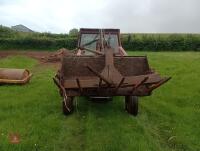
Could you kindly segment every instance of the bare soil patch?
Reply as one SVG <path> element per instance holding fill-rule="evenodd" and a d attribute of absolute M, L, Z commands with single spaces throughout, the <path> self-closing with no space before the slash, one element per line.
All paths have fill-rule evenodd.
<path fill-rule="evenodd" d="M 56 68 L 57 70 L 60 66 L 60 60 L 62 53 L 66 50 L 64 49 L 60 49 L 60 50 L 52 52 L 46 51 L 20 51 L 14 50 L 4 51 L 0 51 L 0 59 L 3 58 L 10 56 L 22 55 L 25 56 L 33 58 L 39 61 L 39 64 L 37 65 L 46 66 L 52 66 Z"/>

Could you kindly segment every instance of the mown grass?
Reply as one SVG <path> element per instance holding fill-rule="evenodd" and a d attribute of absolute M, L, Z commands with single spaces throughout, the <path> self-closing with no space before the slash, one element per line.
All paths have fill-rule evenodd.
<path fill-rule="evenodd" d="M 0 60 L 0 67 L 5 67 L 28 68 L 35 74 L 29 84 L 23 86 L 5 85 L 0 86 L 0 151 L 25 151 L 29 150 L 38 151 L 66 151 L 70 150 L 74 151 L 78 150 L 93 151 L 134 151 L 196 151 L 200 150 L 200 131 L 199 127 L 200 123 L 200 84 L 200 72 L 199 68 L 200 64 L 200 53 L 192 52 L 129 52 L 133 55 L 148 55 L 150 65 L 163 75 L 172 76 L 172 80 L 162 87 L 154 92 L 152 96 L 140 98 L 139 116 L 135 117 L 128 115 L 124 110 L 124 104 L 123 97 L 115 97 L 113 101 L 104 104 L 100 104 L 88 101 L 87 98 L 76 98 L 76 110 L 72 115 L 65 117 L 61 112 L 61 100 L 56 87 L 51 80 L 56 71 L 54 68 L 38 65 L 35 60 L 21 56 L 11 57 Z M 10 144 L 7 136 L 11 133 L 19 133 L 21 137 L 21 144 Z"/>

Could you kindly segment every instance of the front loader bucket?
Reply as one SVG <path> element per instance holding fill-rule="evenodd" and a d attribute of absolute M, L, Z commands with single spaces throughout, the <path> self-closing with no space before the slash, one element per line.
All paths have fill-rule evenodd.
<path fill-rule="evenodd" d="M 114 56 L 111 50 L 107 50 L 105 55 L 98 56 L 64 56 L 62 60 L 62 67 L 60 73 L 57 79 L 55 77 L 54 81 L 62 88 L 61 91 L 64 90 L 67 96 L 145 96 L 150 95 L 152 91 L 156 88 L 160 86 L 171 78 L 162 78 L 156 73 L 151 71 L 146 56 Z"/>
<path fill-rule="evenodd" d="M 0 84 L 23 84 L 27 83 L 30 79 L 32 75 L 29 71 L 30 70 L 24 69 L 12 69 L 4 68 L 0 68 Z"/>

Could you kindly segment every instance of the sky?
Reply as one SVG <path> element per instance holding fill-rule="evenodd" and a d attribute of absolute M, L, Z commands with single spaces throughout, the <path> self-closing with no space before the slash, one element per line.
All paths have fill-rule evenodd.
<path fill-rule="evenodd" d="M 62 33 L 66 33 L 73 28 L 119 28 L 124 33 L 200 33 L 200 0 L 0 0 L 0 24 L 6 26 L 10 27 L 18 24 L 22 24 L 35 31 L 41 32 Z"/>

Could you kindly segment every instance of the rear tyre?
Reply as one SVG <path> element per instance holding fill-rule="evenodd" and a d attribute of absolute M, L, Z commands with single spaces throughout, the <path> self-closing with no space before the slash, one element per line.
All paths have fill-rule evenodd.
<path fill-rule="evenodd" d="M 138 112 L 138 97 L 136 96 L 125 96 L 125 108 L 129 114 L 136 116 L 137 116 Z"/>
<path fill-rule="evenodd" d="M 74 107 L 73 104 L 73 97 L 67 97 L 66 101 L 64 101 L 64 98 L 62 104 L 63 109 L 63 113 L 64 115 L 68 115 L 73 112 Z"/>

